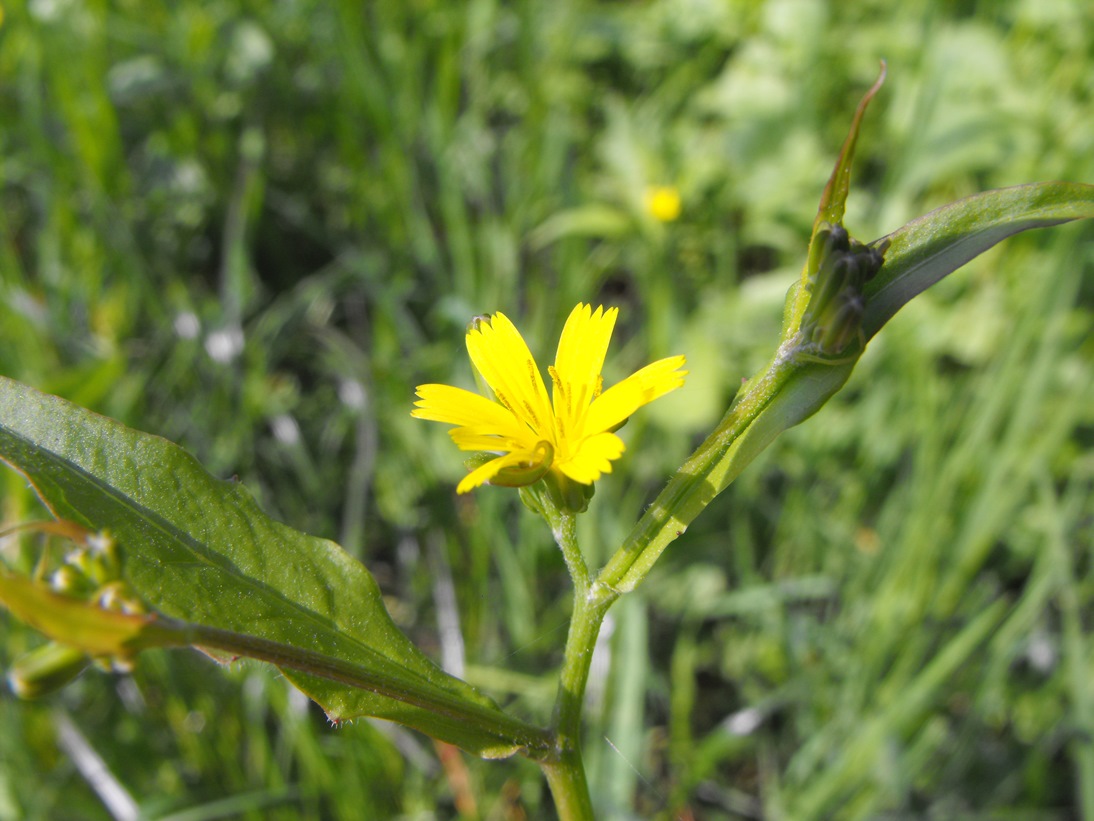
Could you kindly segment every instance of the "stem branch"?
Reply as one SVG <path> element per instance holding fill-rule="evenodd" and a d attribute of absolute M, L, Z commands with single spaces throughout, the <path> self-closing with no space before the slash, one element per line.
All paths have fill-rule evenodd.
<path fill-rule="evenodd" d="M 686 530 L 687 526 L 732 479 L 739 470 L 728 476 L 717 476 L 719 466 L 724 464 L 726 454 L 782 389 L 793 368 L 791 363 L 777 358 L 761 376 L 751 381 L 742 397 L 736 402 L 717 427 L 680 468 L 634 527 L 623 544 L 601 571 L 595 585 L 609 589 L 613 598 L 633 588 L 648 571 L 666 547 Z"/>
<path fill-rule="evenodd" d="M 579 594 L 583 595 L 587 592 L 589 585 L 589 570 L 579 547 L 576 536 L 576 514 L 567 510 L 554 510 L 549 517 L 549 522 L 556 542 L 560 548 L 575 588 L 575 597 Z"/>

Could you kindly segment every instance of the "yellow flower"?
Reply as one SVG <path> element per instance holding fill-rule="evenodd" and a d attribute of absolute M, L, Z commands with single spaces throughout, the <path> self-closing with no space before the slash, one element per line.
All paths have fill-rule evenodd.
<path fill-rule="evenodd" d="M 680 216 L 682 206 L 680 192 L 673 186 L 654 186 L 647 189 L 645 193 L 645 206 L 649 214 L 662 223 L 674 221 Z"/>
<path fill-rule="evenodd" d="M 539 368 L 519 332 L 502 312 L 477 320 L 468 331 L 465 342 L 473 364 L 494 393 L 497 402 L 458 387 L 436 384 L 419 385 L 413 417 L 456 425 L 449 434 L 461 450 L 499 454 L 473 471 L 459 483 L 456 491 L 463 494 L 487 482 L 513 486 L 529 485 L 551 471 L 585 486 L 611 471 L 611 461 L 620 458 L 625 447 L 614 431 L 638 408 L 684 384 L 684 356 L 675 356 L 652 363 L 605 391 L 601 370 L 619 309 L 577 305 L 570 315 L 561 334 L 554 365 L 547 369 L 553 386 L 553 401 L 548 396 Z"/>

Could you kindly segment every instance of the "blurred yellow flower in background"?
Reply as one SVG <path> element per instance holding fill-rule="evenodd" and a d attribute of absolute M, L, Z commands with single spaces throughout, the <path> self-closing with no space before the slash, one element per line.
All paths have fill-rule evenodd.
<path fill-rule="evenodd" d="M 652 186 L 646 189 L 644 201 L 647 212 L 655 219 L 661 222 L 671 222 L 676 220 L 680 215 L 682 207 L 681 197 L 678 189 L 672 186 Z"/>

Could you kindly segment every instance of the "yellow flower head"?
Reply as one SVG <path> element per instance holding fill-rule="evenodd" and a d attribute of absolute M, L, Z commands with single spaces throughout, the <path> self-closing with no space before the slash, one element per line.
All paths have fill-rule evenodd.
<path fill-rule="evenodd" d="M 678 189 L 672 186 L 654 186 L 647 189 L 645 193 L 645 206 L 648 213 L 657 220 L 661 222 L 671 222 L 676 220 L 680 215 L 682 207 L 681 197 Z"/>
<path fill-rule="evenodd" d="M 419 385 L 413 417 L 457 425 L 449 433 L 459 449 L 499 455 L 471 472 L 459 484 L 456 491 L 463 494 L 487 482 L 513 486 L 530 485 L 551 470 L 582 485 L 592 485 L 624 451 L 623 441 L 613 432 L 638 408 L 683 385 L 685 356 L 670 357 L 648 365 L 605 391 L 601 370 L 619 309 L 578 304 L 569 316 L 559 341 L 554 365 L 548 368 L 554 395 L 549 399 L 539 368 L 519 332 L 506 316 L 499 312 L 475 322 L 467 333 L 466 344 L 473 364 L 494 393 L 497 402 L 458 387 L 436 384 Z"/>

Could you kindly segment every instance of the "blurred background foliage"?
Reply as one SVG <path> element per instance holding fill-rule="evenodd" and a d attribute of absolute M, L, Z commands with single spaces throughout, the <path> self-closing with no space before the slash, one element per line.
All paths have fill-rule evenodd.
<path fill-rule="evenodd" d="M 526 717 L 546 721 L 569 608 L 565 568 L 545 529 L 503 488 L 454 497 L 462 461 L 442 429 L 408 417 L 416 383 L 473 384 L 461 337 L 471 316 L 502 309 L 517 321 L 543 363 L 565 318 L 578 300 L 622 306 L 607 382 L 656 357 L 685 352 L 692 372 L 685 389 L 657 403 L 623 430 L 629 449 L 580 524 L 588 557 L 600 562 L 776 343 L 783 295 L 801 266 L 817 202 L 858 98 L 886 57 L 891 78 L 865 121 L 846 226 L 868 241 L 941 204 L 985 189 L 1041 179 L 1094 182 L 1094 11 L 1068 0 L 827 4 L 818 0 L 466 0 L 136 2 L 132 0 L 4 0 L 0 45 L 0 372 L 182 443 L 219 476 L 239 475 L 268 511 L 298 528 L 338 540 L 378 576 L 395 619 L 431 654 Z M 1094 232 L 1080 224 L 1011 239 L 915 301 L 872 343 L 847 388 L 817 416 L 781 438 L 672 548 L 643 588 L 612 610 L 590 686 L 586 759 L 603 818 L 1074 818 L 1094 808 L 1094 657 L 1088 636 L 1093 595 Z M 532 764 L 477 762 L 396 727 L 365 722 L 335 729 L 271 670 L 250 664 L 222 671 L 195 653 L 146 653 L 132 674 L 90 672 L 61 694 L 30 704 L 0 694 L 0 819 L 174 818 L 551 818 L 551 802 Z M 22 480 L 5 470 L 0 501 L 5 523 L 44 515 Z M 2 666 L 41 639 L 0 613 Z M 656 185 L 679 192 L 679 218 L 662 222 L 648 204 Z M 131 802 L 104 799 L 104 785 L 85 773 L 98 760 Z"/>

